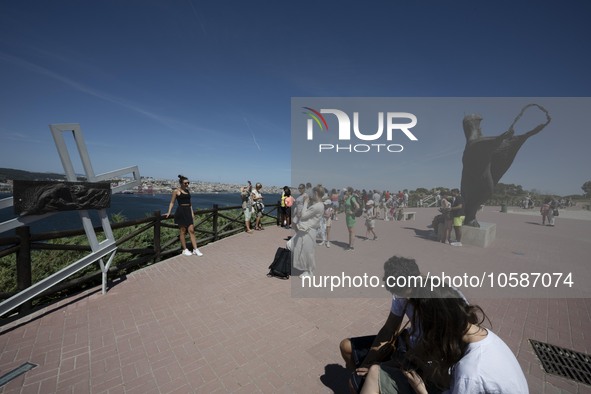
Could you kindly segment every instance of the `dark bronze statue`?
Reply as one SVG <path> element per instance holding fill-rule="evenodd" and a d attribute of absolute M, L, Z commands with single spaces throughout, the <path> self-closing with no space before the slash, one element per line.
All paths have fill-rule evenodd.
<path fill-rule="evenodd" d="M 55 181 L 38 181 L 14 180 L 13 197 L 14 195 L 14 213 L 20 216 L 33 215 L 41 215 L 46 213 L 64 211 L 76 210 L 105 209 L 110 206 L 111 198 L 111 188 L 110 182 L 77 182 Z"/>
<path fill-rule="evenodd" d="M 465 224 L 474 227 L 479 227 L 476 217 L 477 212 L 483 203 L 492 196 L 494 188 L 511 165 L 519 149 L 528 138 L 538 133 L 549 123 L 551 119 L 547 110 L 538 104 L 528 104 L 521 111 L 510 126 L 509 130 L 496 137 L 483 137 L 480 126 L 482 118 L 478 115 L 468 115 L 464 117 L 463 126 L 466 139 L 466 144 L 462 159 L 463 165 L 461 188 L 465 203 Z M 529 107 L 538 107 L 546 116 L 546 122 L 537 126 L 525 134 L 514 136 L 514 126 Z"/>

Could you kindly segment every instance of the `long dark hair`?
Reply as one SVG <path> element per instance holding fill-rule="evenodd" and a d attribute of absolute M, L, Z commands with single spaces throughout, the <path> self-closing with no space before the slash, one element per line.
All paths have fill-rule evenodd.
<path fill-rule="evenodd" d="M 450 383 L 449 369 L 462 358 L 468 345 L 463 339 L 471 324 L 479 326 L 488 319 L 480 306 L 468 304 L 455 289 L 447 286 L 434 287 L 428 297 L 409 298 L 408 303 L 414 307 L 412 326 L 413 331 L 420 330 L 420 336 L 416 344 L 407 354 L 407 358 L 422 369 L 424 376 L 442 389 L 448 388 Z"/>

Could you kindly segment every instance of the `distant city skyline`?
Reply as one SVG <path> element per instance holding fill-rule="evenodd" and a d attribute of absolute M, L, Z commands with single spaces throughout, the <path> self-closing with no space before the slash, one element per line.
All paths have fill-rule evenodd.
<path fill-rule="evenodd" d="M 208 193 L 213 191 L 220 192 L 238 193 L 240 187 L 244 186 L 244 183 L 224 182 L 213 182 L 196 179 L 192 179 L 190 187 L 195 191 Z M 413 188 L 409 188 L 395 189 L 379 186 L 372 188 L 359 187 L 352 182 L 351 186 L 360 191 L 364 189 L 369 191 L 374 190 L 381 192 L 389 191 L 394 193 L 400 190 L 406 190 L 413 192 L 419 189 L 425 189 L 429 191 L 434 191 L 442 189 L 450 189 L 450 186 L 440 185 L 424 185 Z M 178 179 L 157 178 L 146 175 L 141 175 L 143 186 L 145 192 L 145 183 L 153 182 L 161 184 L 155 190 L 158 192 L 163 192 L 162 185 L 167 184 L 166 193 L 172 188 L 177 186 Z M 292 193 L 297 194 L 297 188 L 298 184 L 271 185 L 265 184 L 263 187 L 263 192 L 281 194 L 284 186 L 291 187 Z M 529 189 L 523 188 L 523 185 L 515 184 L 515 186 L 521 186 L 525 193 L 550 194 L 558 195 L 554 193 L 547 193 L 537 189 Z M 342 190 L 346 186 L 340 187 L 325 184 L 321 184 L 330 191 L 331 189 Z M 569 194 L 560 194 L 563 197 L 575 195 L 583 197 L 585 192 Z M 0 181 L 0 193 L 4 193 L 9 192 L 9 189 L 5 189 Z M 38 173 L 42 174 L 45 172 L 40 172 L 34 171 L 33 174 Z M 202 188 L 210 189 L 203 192 Z M 512 185 L 501 182 L 499 184 Z"/>
<path fill-rule="evenodd" d="M 300 158 L 292 145 L 291 99 L 302 97 L 426 97 L 536 97 L 591 97 L 591 54 L 588 50 L 590 3 L 568 0 L 559 5 L 550 1 L 501 3 L 468 1 L 378 2 L 331 1 L 269 2 L 255 6 L 248 2 L 165 2 L 153 0 L 137 3 L 109 0 L 87 3 L 35 0 L 0 4 L 0 167 L 59 173 L 61 166 L 48 126 L 55 123 L 80 123 L 96 173 L 137 165 L 142 175 L 174 180 L 177 174 L 210 182 L 243 184 L 246 180 L 271 185 L 295 185 L 301 182 L 323 182 L 328 187 L 347 187 L 347 172 L 334 163 L 317 169 L 319 176 L 302 176 L 298 171 Z M 500 182 L 559 195 L 582 194 L 581 186 L 589 179 L 591 135 L 585 118 L 569 129 L 551 128 L 561 120 L 554 117 L 551 126 L 523 146 L 514 164 Z M 462 113 L 441 121 L 448 127 L 424 129 L 416 144 L 406 144 L 404 154 L 391 157 L 388 176 L 367 173 L 355 186 L 361 189 L 381 185 L 392 190 L 460 185 L 464 138 L 461 128 Z M 492 123 L 493 118 L 484 112 L 483 134 L 498 135 L 513 119 Z M 580 113 L 591 113 L 587 100 Z"/>

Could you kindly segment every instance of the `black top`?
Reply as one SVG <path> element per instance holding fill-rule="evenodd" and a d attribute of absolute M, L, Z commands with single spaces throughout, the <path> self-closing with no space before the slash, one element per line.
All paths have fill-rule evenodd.
<path fill-rule="evenodd" d="M 465 208 L 465 206 L 463 198 L 461 195 L 457 195 L 454 199 L 451 206 L 452 208 L 456 207 L 460 205 L 462 206 L 462 208 L 455 210 L 451 210 L 452 217 L 457 217 L 466 215 L 465 214 L 464 206 Z"/>
<path fill-rule="evenodd" d="M 181 192 L 177 197 L 178 204 L 181 205 L 191 205 L 191 197 L 190 192 L 187 191 L 185 194 L 185 192 Z"/>

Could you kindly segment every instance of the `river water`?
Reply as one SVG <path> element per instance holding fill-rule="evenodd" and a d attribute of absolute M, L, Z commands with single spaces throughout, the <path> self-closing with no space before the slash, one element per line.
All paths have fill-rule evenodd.
<path fill-rule="evenodd" d="M 159 210 L 163 215 L 167 212 L 171 196 L 170 194 L 114 194 L 111 198 L 111 207 L 106 210 L 110 218 L 114 214 L 121 214 L 128 220 L 140 219 Z M 81 220 L 77 212 L 72 211 L 58 213 L 47 218 L 34 222 L 30 225 L 32 233 L 38 233 L 82 228 Z M 237 206 L 241 205 L 240 193 L 192 193 L 192 204 L 194 209 L 211 209 L 215 203 L 220 207 Z M 0 223 L 16 217 L 12 207 L 0 210 Z M 266 204 L 276 204 L 282 196 L 275 194 L 263 194 Z M 14 231 L 0 233 L 0 237 L 10 236 Z M 91 218 L 99 226 L 98 216 L 91 214 Z M 0 199 L 11 196 L 6 194 L 0 194 Z"/>

